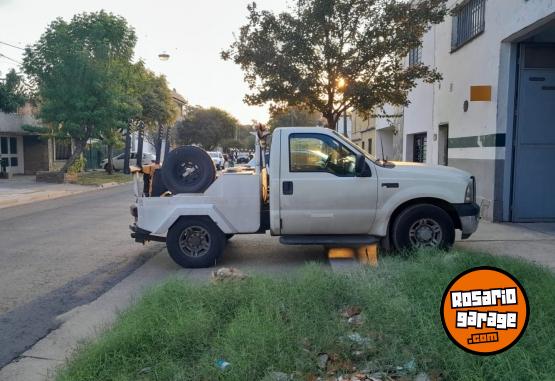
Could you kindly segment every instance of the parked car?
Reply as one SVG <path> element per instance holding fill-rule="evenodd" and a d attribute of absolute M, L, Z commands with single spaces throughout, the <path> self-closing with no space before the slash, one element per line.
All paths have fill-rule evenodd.
<path fill-rule="evenodd" d="M 113 169 L 117 171 L 123 170 L 124 166 L 124 153 L 116 156 L 112 158 Z M 142 160 L 142 164 L 149 164 L 155 160 L 155 155 L 150 153 L 143 153 Z M 136 152 L 131 152 L 129 161 L 130 165 L 135 165 L 137 157 Z M 107 170 L 108 159 L 104 159 L 101 163 L 101 167 L 106 170 Z"/>
<path fill-rule="evenodd" d="M 217 176 L 208 154 L 198 147 L 185 146 L 170 152 L 161 170 L 164 182 L 172 197 L 142 197 L 137 176 L 135 190 L 137 202 L 130 207 L 133 216 L 132 235 L 136 242 L 164 241 L 173 261 L 184 267 L 206 267 L 214 265 L 223 253 L 227 240 L 233 234 L 263 234 L 268 231 L 275 236 L 280 236 L 281 244 L 298 245 L 321 245 L 329 247 L 356 247 L 380 242 L 397 250 L 414 249 L 426 247 L 448 249 L 454 244 L 456 229 L 460 229 L 465 240 L 478 229 L 480 207 L 476 203 L 476 181 L 470 173 L 450 167 L 378 160 L 341 135 L 330 129 L 316 127 L 311 129 L 290 127 L 275 129 L 271 135 L 270 160 L 266 169 L 255 161 L 255 168 L 241 167 Z M 267 148 L 268 133 L 264 130 L 257 141 L 256 158 L 260 157 L 262 148 Z"/>
<path fill-rule="evenodd" d="M 225 162 L 224 157 L 222 153 L 218 151 L 209 151 L 208 153 L 210 156 L 217 170 L 220 170 L 224 168 L 224 164 Z"/>
<path fill-rule="evenodd" d="M 239 152 L 237 158 L 237 164 L 247 164 L 251 159 L 251 155 L 248 154 L 250 153 L 243 152 Z"/>

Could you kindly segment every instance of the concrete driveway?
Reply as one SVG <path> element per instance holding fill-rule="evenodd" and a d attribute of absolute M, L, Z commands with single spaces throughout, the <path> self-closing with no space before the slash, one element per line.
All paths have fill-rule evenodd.
<path fill-rule="evenodd" d="M 555 223 L 493 223 L 485 221 L 481 221 L 478 231 L 469 239 L 464 241 L 458 241 L 455 246 L 462 249 L 478 251 L 498 255 L 522 258 L 542 266 L 555 270 Z"/>

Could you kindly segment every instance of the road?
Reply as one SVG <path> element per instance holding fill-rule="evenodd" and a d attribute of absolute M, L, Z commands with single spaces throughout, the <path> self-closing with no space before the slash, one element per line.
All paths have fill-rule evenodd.
<path fill-rule="evenodd" d="M 130 238 L 128 226 L 131 221 L 129 206 L 133 201 L 132 190 L 130 184 L 102 190 L 41 202 L 34 203 L 0 210 L 0 369 L 61 324 L 55 317 L 76 307 L 93 301 L 132 272 L 152 256 L 161 253 L 169 276 L 179 268 L 167 259 L 163 243 L 150 243 L 145 246 L 136 243 Z M 235 236 L 228 244 L 218 266 L 235 266 L 248 271 L 254 271 L 286 273 L 307 261 L 326 261 L 326 256 L 322 247 L 289 247 L 279 245 L 277 238 L 266 235 Z M 188 275 L 206 279 L 211 269 L 185 270 Z"/>
<path fill-rule="evenodd" d="M 141 246 L 130 239 L 128 227 L 131 220 L 129 205 L 133 200 L 131 185 L 126 185 L 93 192 L 14 207 L 0 209 L 0 367 L 13 358 L 57 326 L 56 316 L 82 304 L 92 301 L 122 279 L 152 256 L 163 249 L 162 245 Z"/>

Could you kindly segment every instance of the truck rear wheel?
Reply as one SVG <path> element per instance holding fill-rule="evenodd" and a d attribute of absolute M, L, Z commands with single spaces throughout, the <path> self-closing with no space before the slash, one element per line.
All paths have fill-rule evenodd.
<path fill-rule="evenodd" d="M 210 156 L 203 149 L 193 146 L 183 146 L 169 152 L 161 169 L 164 183 L 173 194 L 186 193 L 203 193 L 212 183 L 216 177 L 216 168 Z"/>
<path fill-rule="evenodd" d="M 171 258 L 179 265 L 186 268 L 200 268 L 213 266 L 221 255 L 225 246 L 226 239 L 224 234 L 213 221 L 206 217 L 191 217 L 180 219 L 170 228 L 168 232 L 166 245 Z"/>
<path fill-rule="evenodd" d="M 455 231 L 453 222 L 449 214 L 442 209 L 436 206 L 428 204 L 419 204 L 408 207 L 399 214 L 393 223 L 391 235 L 393 245 L 396 250 L 414 250 L 422 248 L 437 248 L 446 250 L 452 248 L 455 237 Z"/>

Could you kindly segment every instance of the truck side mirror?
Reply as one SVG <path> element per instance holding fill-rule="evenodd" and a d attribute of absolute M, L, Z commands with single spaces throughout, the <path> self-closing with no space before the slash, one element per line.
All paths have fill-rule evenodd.
<path fill-rule="evenodd" d="M 356 160 L 355 166 L 355 170 L 356 176 L 362 177 L 367 176 L 367 167 L 365 157 L 362 155 L 357 155 Z"/>

